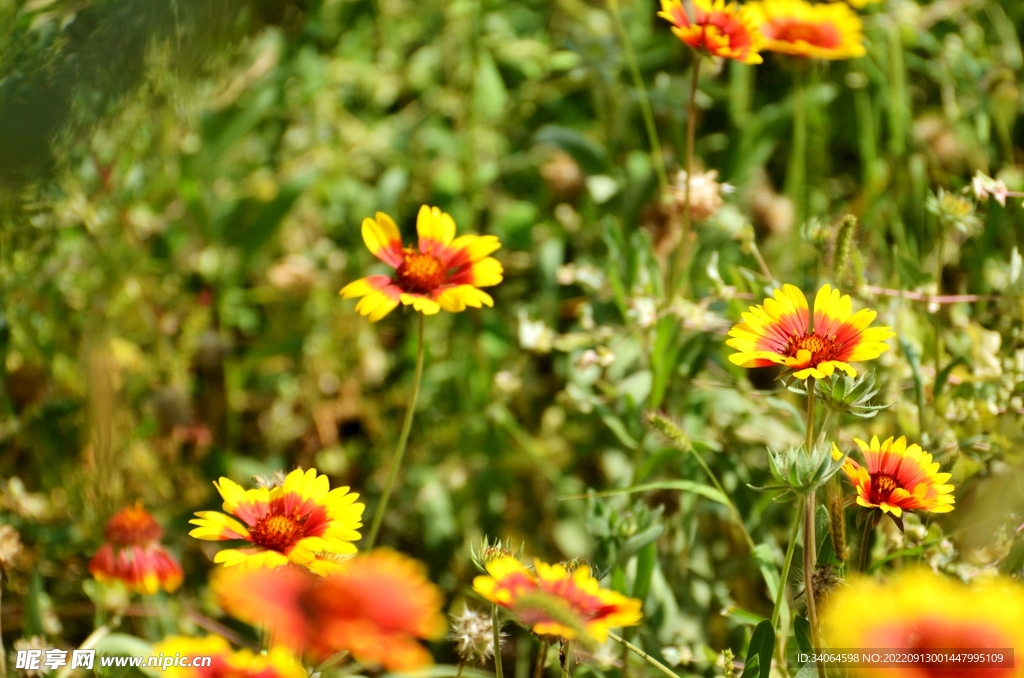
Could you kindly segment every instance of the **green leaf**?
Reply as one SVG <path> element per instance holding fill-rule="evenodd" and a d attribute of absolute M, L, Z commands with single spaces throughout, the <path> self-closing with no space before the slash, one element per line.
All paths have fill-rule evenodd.
<path fill-rule="evenodd" d="M 763 616 L 735 606 L 730 606 L 722 611 L 722 615 L 727 617 L 741 624 L 748 626 L 755 626 L 763 621 Z"/>
<path fill-rule="evenodd" d="M 830 564 L 834 565 L 840 565 L 839 561 L 835 554 L 831 538 L 831 520 L 827 508 L 823 505 L 819 505 L 816 512 L 815 519 L 815 534 L 817 541 L 817 565 L 824 565 Z"/>
<path fill-rule="evenodd" d="M 226 243 L 240 247 L 244 259 L 248 261 L 271 239 L 296 200 L 315 177 L 315 173 L 310 171 L 283 184 L 275 198 L 263 204 L 251 198 L 240 202 L 238 207 L 221 227 L 223 237 Z"/>
<path fill-rule="evenodd" d="M 770 620 L 764 619 L 756 626 L 752 635 L 746 658 L 745 667 L 741 678 L 769 678 L 771 670 L 771 659 L 774 652 L 775 638 L 775 633 Z"/>
<path fill-rule="evenodd" d="M 651 583 L 654 571 L 657 566 L 657 549 L 656 545 L 653 541 L 641 548 L 637 555 L 637 565 L 632 594 L 632 597 L 645 602 L 650 591 Z"/>
<path fill-rule="evenodd" d="M 780 574 L 776 564 L 775 555 L 772 549 L 766 544 L 758 544 L 753 551 L 753 555 L 760 569 L 764 579 L 769 589 L 770 596 L 773 600 L 777 597 L 778 588 L 780 584 Z M 781 613 L 782 617 L 786 618 L 787 610 L 787 605 L 785 599 L 783 599 L 783 607 Z"/>
<path fill-rule="evenodd" d="M 32 574 L 29 583 L 29 588 L 24 599 L 24 637 L 32 637 L 42 634 L 41 603 L 43 592 L 43 579 L 41 574 L 37 571 Z"/>
<path fill-rule="evenodd" d="M 958 356 L 943 368 L 941 369 L 936 378 L 933 390 L 933 399 L 941 395 L 953 369 L 960 365 L 966 365 L 967 362 L 963 356 Z"/>
<path fill-rule="evenodd" d="M 655 343 L 651 356 L 651 365 L 654 375 L 649 404 L 650 409 L 657 411 L 664 397 L 665 392 L 677 365 L 678 358 L 682 345 L 678 339 L 680 323 L 673 315 L 662 319 L 657 326 Z"/>
<path fill-rule="evenodd" d="M 665 526 L 661 524 L 654 524 L 628 538 L 622 545 L 618 555 L 617 562 L 623 565 L 634 555 L 647 546 L 653 546 L 655 541 L 665 532 Z"/>
<path fill-rule="evenodd" d="M 807 619 L 798 615 L 794 617 L 794 632 L 799 649 L 804 652 L 809 652 L 813 649 L 813 645 L 810 625 Z"/>
<path fill-rule="evenodd" d="M 609 413 L 601 415 L 602 420 L 615 435 L 620 442 L 629 449 L 634 450 L 639 447 L 639 442 L 629 434 L 624 423 L 616 415 Z"/>

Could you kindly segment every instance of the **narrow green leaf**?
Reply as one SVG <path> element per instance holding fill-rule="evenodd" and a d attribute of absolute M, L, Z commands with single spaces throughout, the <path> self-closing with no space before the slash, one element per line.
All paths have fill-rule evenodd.
<path fill-rule="evenodd" d="M 728 500 L 723 494 L 713 487 L 692 481 L 686 480 L 674 480 L 670 481 L 660 481 L 638 485 L 632 487 L 574 496 L 563 497 L 559 500 L 569 500 L 593 497 L 602 497 L 633 493 L 668 489 L 694 493 L 721 504 L 729 506 Z"/>
<path fill-rule="evenodd" d="M 610 413 L 606 413 L 601 416 L 602 420 L 615 435 L 620 442 L 629 449 L 633 450 L 639 448 L 639 443 L 627 430 L 625 425 L 621 419 Z"/>
<path fill-rule="evenodd" d="M 941 395 L 953 369 L 960 365 L 966 365 L 967 361 L 962 356 L 958 356 L 947 365 L 941 369 L 936 378 L 933 390 L 933 399 Z"/>
<path fill-rule="evenodd" d="M 813 649 L 813 645 L 810 625 L 808 621 L 805 617 L 797 615 L 794 619 L 794 631 L 798 648 L 804 652 L 809 652 Z"/>
<path fill-rule="evenodd" d="M 764 619 L 756 626 L 753 632 L 746 657 L 745 667 L 741 678 L 769 678 L 771 670 L 771 659 L 774 652 L 775 633 L 770 620 Z"/>
<path fill-rule="evenodd" d="M 656 544 L 652 541 L 642 548 L 637 555 L 637 565 L 633 588 L 632 597 L 641 601 L 645 601 L 650 591 L 651 583 L 654 571 L 657 566 L 657 549 Z"/>

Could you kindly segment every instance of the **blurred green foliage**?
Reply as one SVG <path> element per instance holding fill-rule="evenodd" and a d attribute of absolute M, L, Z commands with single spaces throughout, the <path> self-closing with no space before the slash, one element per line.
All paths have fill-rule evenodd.
<path fill-rule="evenodd" d="M 766 446 L 779 450 L 803 441 L 800 401 L 767 375 L 728 364 L 722 336 L 743 309 L 783 281 L 810 288 L 829 279 L 837 225 L 847 211 L 861 220 L 841 285 L 876 310 L 900 337 L 879 362 L 877 404 L 896 403 L 871 419 L 844 419 L 839 439 L 907 434 L 954 472 L 958 510 L 940 520 L 908 518 L 906 534 L 886 533 L 888 552 L 967 575 L 1001 563 L 1019 575 L 1024 501 L 1019 470 L 1024 402 L 1020 202 L 967 204 L 975 220 L 969 229 L 948 228 L 940 191 L 958 195 L 980 169 L 1019 191 L 1024 181 L 1024 128 L 1019 124 L 1024 2 L 890 0 L 865 12 L 868 56 L 847 62 L 815 63 L 809 74 L 809 223 L 792 224 L 792 207 L 776 191 L 785 178 L 793 107 L 790 70 L 782 59 L 704 69 L 700 83 L 698 161 L 736 189 L 698 230 L 688 298 L 667 298 L 662 281 L 667 229 L 634 89 L 609 9 L 583 0 L 308 0 L 304 2 L 2 0 L 0 38 L 0 291 L 0 463 L 6 519 L 21 531 L 27 551 L 7 582 L 24 603 L 4 606 L 3 629 L 79 641 L 91 629 L 85 566 L 112 511 L 139 497 L 163 523 L 188 577 L 184 593 L 169 602 L 182 629 L 192 629 L 190 611 L 210 609 L 203 592 L 212 552 L 184 535 L 191 513 L 216 505 L 211 481 L 223 473 L 239 480 L 312 465 L 374 502 L 382 489 L 411 385 L 416 330 L 401 310 L 372 326 L 336 295 L 342 285 L 380 267 L 361 243 L 359 223 L 379 209 L 393 215 L 411 243 L 415 212 L 424 202 L 452 213 L 461 231 L 497 234 L 507 279 L 493 291 L 496 308 L 427 318 L 427 368 L 405 467 L 381 539 L 423 560 L 452 600 L 461 597 L 473 572 L 469 545 L 487 534 L 525 542 L 528 555 L 590 559 L 617 589 L 646 598 L 647 624 L 637 634 L 648 651 L 708 676 L 722 647 L 740 649 L 770 606 L 787 534 L 785 508 L 747 486 L 770 483 Z M 669 169 L 682 165 L 690 56 L 655 15 L 654 2 L 623 2 L 622 17 L 645 80 Z M 741 530 L 694 458 L 645 430 L 647 409 L 674 417 L 723 484 L 746 526 Z M 647 483 L 649 491 L 585 499 L 582 495 Z M 920 300 L 935 291 L 958 296 L 938 305 Z M 761 546 L 750 554 L 744 530 Z"/>

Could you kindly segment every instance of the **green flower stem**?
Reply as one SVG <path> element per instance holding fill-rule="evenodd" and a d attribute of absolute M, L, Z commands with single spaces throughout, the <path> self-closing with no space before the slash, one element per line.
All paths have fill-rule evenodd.
<path fill-rule="evenodd" d="M 536 664 L 535 664 L 533 678 L 542 678 L 544 670 L 544 666 L 548 652 L 549 644 L 548 635 L 541 638 Z"/>
<path fill-rule="evenodd" d="M 678 245 L 676 268 L 679 277 L 678 284 L 685 289 L 690 263 L 690 236 L 692 228 L 691 193 L 697 110 L 696 103 L 696 96 L 698 89 L 700 69 L 702 58 L 700 53 L 695 52 L 694 62 L 692 68 L 692 76 L 687 108 L 687 140 L 685 162 L 686 184 L 682 227 L 680 241 Z"/>
<path fill-rule="evenodd" d="M 864 527 L 862 532 L 859 553 L 859 564 L 858 571 L 866 574 L 870 559 L 870 542 L 873 530 L 876 525 L 875 516 L 870 514 L 865 516 Z"/>
<path fill-rule="evenodd" d="M 652 657 L 641 649 L 625 640 L 613 632 L 609 632 L 609 637 L 613 640 L 620 643 L 641 658 L 666 675 L 672 678 L 679 678 L 678 674 L 674 672 L 666 666 Z"/>
<path fill-rule="evenodd" d="M 841 563 L 845 563 L 847 555 L 845 528 L 845 516 L 843 504 L 841 497 L 841 487 L 838 473 L 829 479 L 826 484 L 826 506 L 830 515 L 830 536 L 834 552 Z M 830 426 L 837 413 L 830 406 L 827 410 L 819 432 L 817 442 L 819 446 L 827 444 L 827 437 Z"/>
<path fill-rule="evenodd" d="M 796 63 L 794 69 L 793 114 L 793 131 L 791 155 L 786 178 L 786 192 L 793 203 L 795 215 L 794 223 L 799 227 L 807 217 L 806 201 L 807 127 L 807 112 L 803 63 Z M 800 238 L 801 228 L 794 228 L 795 237 Z"/>
<path fill-rule="evenodd" d="M 806 428 L 805 451 L 808 455 L 811 454 L 814 441 L 813 432 L 815 413 L 815 400 L 816 396 L 815 385 L 815 380 L 812 376 L 806 380 L 807 396 L 807 419 Z"/>
<path fill-rule="evenodd" d="M 639 101 L 649 143 L 651 147 L 652 164 L 659 183 L 660 193 L 662 198 L 669 194 L 669 183 L 664 159 L 650 102 L 639 65 L 625 26 L 622 22 L 618 0 L 608 0 L 609 8 L 622 41 L 624 53 L 634 84 L 639 94 Z"/>
<path fill-rule="evenodd" d="M 805 502 L 804 529 L 804 545 L 803 562 L 806 604 L 809 624 L 811 629 L 812 642 L 815 653 L 820 652 L 821 645 L 820 640 L 813 579 L 814 570 L 816 562 L 815 525 L 814 517 L 815 511 L 814 492 L 808 495 Z M 817 663 L 819 678 L 825 678 L 824 665 Z"/>
<path fill-rule="evenodd" d="M 801 498 L 798 503 L 798 507 L 794 517 L 790 538 L 785 557 L 782 571 L 771 617 L 772 627 L 776 628 L 778 623 L 785 594 L 785 589 L 788 579 L 794 555 L 797 538 L 800 527 L 803 520 L 803 499 Z"/>
<path fill-rule="evenodd" d="M 424 315 L 420 313 L 418 323 L 418 336 L 416 365 L 411 400 L 408 407 L 385 489 L 377 505 L 365 546 L 365 550 L 369 551 L 374 547 L 383 518 L 405 453 L 414 416 L 422 379 L 424 360 Z"/>
<path fill-rule="evenodd" d="M 492 633 L 494 648 L 494 657 L 496 678 L 504 678 L 501 652 L 500 637 L 500 624 L 498 616 L 498 605 L 492 602 Z"/>
<path fill-rule="evenodd" d="M 821 646 L 820 641 L 813 578 L 816 563 L 815 524 L 815 491 L 811 491 L 807 496 L 804 502 L 804 537 L 803 564 L 806 602 L 808 618 L 811 629 L 812 641 L 815 652 L 819 651 Z M 807 423 L 805 447 L 805 452 L 810 455 L 814 439 L 815 401 L 815 379 L 811 377 L 806 380 L 807 394 Z M 817 664 L 819 678 L 825 678 L 824 667 L 821 663 Z"/>

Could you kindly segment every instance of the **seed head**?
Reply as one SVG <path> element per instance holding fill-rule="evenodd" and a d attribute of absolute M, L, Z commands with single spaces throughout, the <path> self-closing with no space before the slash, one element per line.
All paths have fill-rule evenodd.
<path fill-rule="evenodd" d="M 494 656 L 495 650 L 492 623 L 492 617 L 484 612 L 471 610 L 465 605 L 462 612 L 456 615 L 452 615 L 452 631 L 449 638 L 456 643 L 456 648 L 461 661 L 465 663 L 474 662 L 481 665 Z M 507 637 L 507 633 L 499 632 L 499 644 L 504 642 Z"/>

